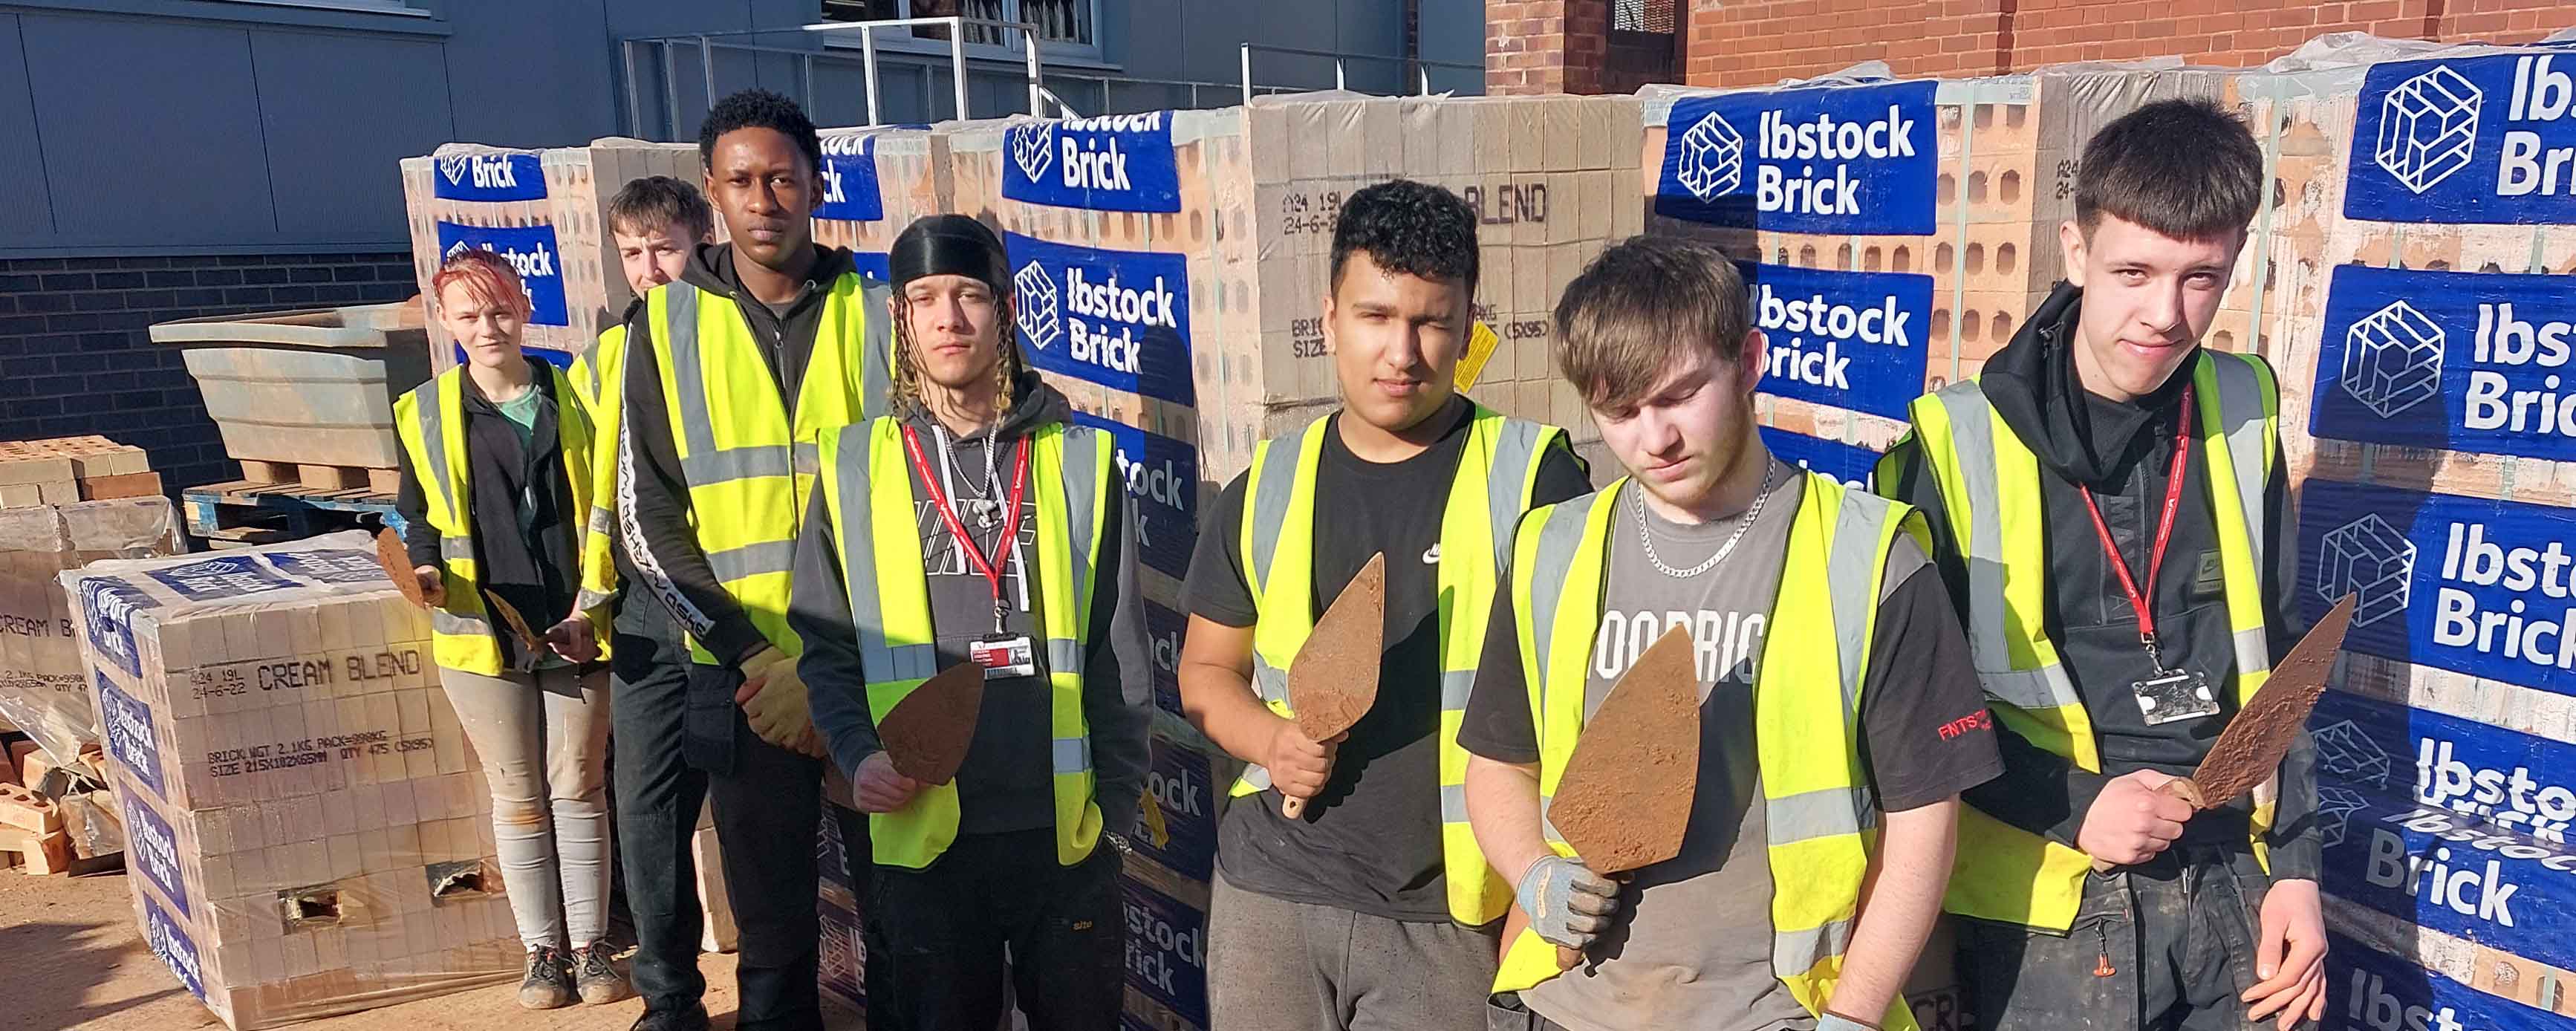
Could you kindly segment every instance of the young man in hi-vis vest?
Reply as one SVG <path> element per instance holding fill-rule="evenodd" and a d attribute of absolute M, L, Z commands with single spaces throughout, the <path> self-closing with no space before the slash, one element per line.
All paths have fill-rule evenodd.
<path fill-rule="evenodd" d="M 634 858 L 684 885 L 698 806 L 710 794 L 738 924 L 742 1028 L 819 1028 L 816 832 L 821 818 L 822 751 L 793 662 L 802 647 L 787 625 L 791 559 L 800 519 L 816 485 L 816 446 L 824 432 L 881 411 L 888 382 L 888 287 L 857 272 L 850 251 L 814 245 L 810 217 L 823 195 L 820 140 L 810 120 L 786 97 L 752 89 L 718 101 L 703 122 L 700 144 L 708 195 L 730 233 L 730 243 L 698 247 L 679 279 L 652 287 L 627 327 L 616 521 L 637 577 L 633 603 L 666 605 L 686 635 L 689 666 L 681 700 L 647 726 L 655 772 L 620 798 L 663 815 L 655 833 L 625 846 L 650 852 Z M 653 883 L 638 916 L 637 990 L 647 999 L 642 1031 L 690 1031 L 704 1026 L 696 907 L 675 905 L 674 890 Z"/>
<path fill-rule="evenodd" d="M 1533 511 L 1518 522 L 1506 585 L 1498 591 L 1460 741 L 1471 752 L 1466 801 L 1476 837 L 1496 869 L 1512 879 L 1529 926 L 1508 943 L 1494 987 L 1493 1027 L 1587 1031 L 1679 1027 L 1728 1031 L 1915 1027 L 1900 991 L 1930 933 L 1951 859 L 1959 793 L 2000 769 L 1962 634 L 1910 508 L 1784 464 L 1766 451 L 1752 417 L 1767 352 L 1736 265 L 1702 244 L 1640 236 L 1606 250 L 1567 289 L 1556 310 L 1556 367 L 1578 390 L 1628 476 L 1603 491 Z M 1671 628 L 1688 627 L 1697 660 L 1699 767 L 1679 854 L 1616 883 L 1594 872 L 1547 820 L 1549 804 L 1594 712 L 1639 656 Z M 1560 973 L 1558 946 L 1588 950 L 1586 960 Z"/>
<path fill-rule="evenodd" d="M 1069 401 L 1021 362 L 1013 339 L 1012 278 L 1000 239 L 965 215 L 936 215 L 908 226 L 889 251 L 898 339 L 893 415 L 832 432 L 821 441 L 823 475 L 800 537 L 790 623 L 807 646 L 799 667 L 812 689 L 816 722 L 870 822 L 871 862 L 861 873 L 870 1026 L 908 1031 L 990 1031 L 1002 1016 L 1005 952 L 1018 1006 L 1036 1031 L 1115 1031 L 1125 990 L 1125 915 L 1119 883 L 1124 837 L 1137 817 L 1148 762 L 1151 662 L 1136 581 L 1136 527 L 1109 433 L 1072 424 Z M 966 664 L 980 667 L 982 699 L 965 759 L 950 784 L 925 785 L 900 773 L 877 733 L 878 721 L 935 672 Z"/>
<path fill-rule="evenodd" d="M 2297 553 L 2279 445 L 2275 376 L 2261 358 L 2203 348 L 2253 217 L 2271 190 L 2255 140 L 2238 118 L 2202 100 L 2154 102 L 2105 126 L 2084 148 L 2075 182 L 2076 218 L 2059 228 L 2067 278 L 1977 376 L 1914 401 L 1911 433 L 1880 463 L 1879 487 L 1923 509 L 1999 728 L 2005 775 L 1969 793 L 1947 908 L 1959 916 L 1960 968 L 1981 1025 L 1998 1029 L 2289 1027 L 2321 1014 L 2325 993 L 2313 757 L 2303 736 L 2271 784 L 2205 813 L 2157 789 L 2197 766 L 2218 734 L 2297 640 L 2291 606 Z"/>
<path fill-rule="evenodd" d="M 1250 469 L 1227 487 L 1194 556 L 1186 586 L 1191 617 L 1179 674 L 1185 712 L 1221 748 L 1250 763 L 1221 819 L 1210 907 L 1210 1003 L 1217 1026 L 1248 1031 L 1330 1031 L 1359 1027 L 1479 1028 L 1509 890 L 1486 866 L 1465 823 L 1456 730 L 1508 528 L 1525 509 L 1589 490 L 1588 474 L 1559 428 L 1502 416 L 1457 393 L 1454 372 L 1478 330 L 1471 311 L 1479 260 L 1474 210 L 1445 188 L 1401 179 L 1354 192 L 1338 214 L 1322 323 L 1343 405 L 1300 431 L 1260 443 Z M 1374 707 L 1340 739 L 1314 742 L 1300 733 L 1285 691 L 1289 670 L 1316 621 L 1374 555 L 1385 558 L 1384 643 Z M 1306 800 L 1302 817 L 1283 815 L 1286 798 Z"/>

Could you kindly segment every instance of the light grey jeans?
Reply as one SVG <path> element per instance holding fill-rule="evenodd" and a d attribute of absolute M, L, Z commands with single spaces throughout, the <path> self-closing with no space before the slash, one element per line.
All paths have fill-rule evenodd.
<path fill-rule="evenodd" d="M 606 744 L 611 723 L 607 672 L 581 676 L 571 667 L 491 677 L 441 668 L 441 683 L 480 761 L 492 794 L 496 848 L 503 878 L 524 946 L 585 946 L 604 936 L 612 865 L 605 781 Z"/>

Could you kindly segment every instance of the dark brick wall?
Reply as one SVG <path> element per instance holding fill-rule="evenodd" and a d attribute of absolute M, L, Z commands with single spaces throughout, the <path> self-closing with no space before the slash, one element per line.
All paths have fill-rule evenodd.
<path fill-rule="evenodd" d="M 0 259 L 0 441 L 97 434 L 148 450 L 154 468 L 171 489 L 237 477 L 178 349 L 151 344 L 148 326 L 180 318 L 402 300 L 416 293 L 408 254 L 393 252 L 229 256 Z"/>

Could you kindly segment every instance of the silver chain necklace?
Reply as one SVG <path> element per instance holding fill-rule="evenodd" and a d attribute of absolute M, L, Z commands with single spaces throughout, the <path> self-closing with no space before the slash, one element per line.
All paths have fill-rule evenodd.
<path fill-rule="evenodd" d="M 1672 578 L 1685 579 L 1703 574 L 1725 560 L 1757 519 L 1773 484 L 1773 470 L 1766 467 L 1764 478 L 1755 498 L 1745 511 L 1737 528 L 1708 559 L 1687 570 L 1677 569 L 1663 561 L 1655 551 L 1648 528 L 1649 515 L 1643 499 L 1644 489 L 1638 485 L 1632 495 L 1641 543 L 1645 557 L 1656 570 Z"/>
<path fill-rule="evenodd" d="M 998 524 L 1002 502 L 998 492 L 999 488 L 995 453 L 998 448 L 998 441 L 989 436 L 986 441 L 984 461 L 987 480 L 980 489 L 970 482 L 961 483 L 968 491 L 966 509 L 975 517 L 978 528 L 989 529 Z M 944 456 L 953 462 L 954 452 L 945 429 L 934 420 L 934 433 Z"/>

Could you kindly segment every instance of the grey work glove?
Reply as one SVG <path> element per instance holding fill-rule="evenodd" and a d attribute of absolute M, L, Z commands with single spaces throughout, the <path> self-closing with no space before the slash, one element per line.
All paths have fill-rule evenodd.
<path fill-rule="evenodd" d="M 1550 855 L 1538 859 L 1521 877 L 1516 890 L 1518 903 L 1531 920 L 1530 929 L 1549 943 L 1581 951 L 1610 926 L 1611 918 L 1618 908 L 1618 885 L 1596 874 L 1572 858 Z"/>

